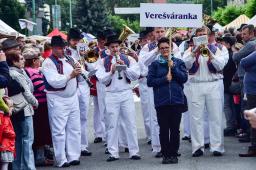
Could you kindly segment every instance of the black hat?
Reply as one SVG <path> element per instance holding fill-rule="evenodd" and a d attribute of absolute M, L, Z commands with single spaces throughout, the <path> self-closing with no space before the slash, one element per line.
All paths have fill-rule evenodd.
<path fill-rule="evenodd" d="M 63 40 L 61 36 L 53 36 L 51 40 L 51 46 L 54 47 L 54 46 L 57 47 L 65 47 L 66 45 L 65 41 Z"/>
<path fill-rule="evenodd" d="M 249 24 L 241 24 L 240 28 L 237 29 L 237 31 L 241 32 L 243 27 Z"/>
<path fill-rule="evenodd" d="M 105 37 L 106 38 L 109 36 L 116 35 L 116 33 L 112 30 L 114 29 L 109 28 L 105 30 L 104 31 L 103 33 Z"/>
<path fill-rule="evenodd" d="M 83 36 L 80 30 L 76 28 L 71 28 L 69 31 L 68 36 L 68 40 L 73 39 L 79 40 L 83 38 Z"/>
<path fill-rule="evenodd" d="M 96 34 L 97 39 L 105 39 L 105 36 L 103 31 L 98 31 Z"/>
<path fill-rule="evenodd" d="M 147 32 L 145 31 L 141 31 L 139 34 L 139 39 L 145 38 L 147 36 Z"/>
<path fill-rule="evenodd" d="M 154 27 L 146 27 L 145 32 L 146 30 L 146 34 L 150 33 L 154 31 Z"/>
<path fill-rule="evenodd" d="M 20 44 L 14 39 L 9 39 L 11 38 L 4 40 L 2 43 L 2 49 L 5 51 L 6 50 L 20 46 Z"/>
<path fill-rule="evenodd" d="M 232 36 L 225 36 L 225 34 L 222 38 L 222 42 L 223 41 L 230 44 L 230 46 L 234 45 L 236 42 L 236 37 Z"/>
<path fill-rule="evenodd" d="M 108 46 L 112 43 L 117 43 L 121 44 L 122 42 L 123 41 L 119 40 L 117 35 L 112 35 L 107 37 L 107 43 L 106 41 L 105 45 Z"/>

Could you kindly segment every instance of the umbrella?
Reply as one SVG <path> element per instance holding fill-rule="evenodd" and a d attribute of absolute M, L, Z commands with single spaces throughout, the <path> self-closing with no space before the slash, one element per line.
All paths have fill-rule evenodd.
<path fill-rule="evenodd" d="M 46 36 L 51 37 L 60 35 L 64 40 L 67 40 L 67 35 L 60 31 L 58 30 L 60 29 L 55 28 L 51 33 Z"/>

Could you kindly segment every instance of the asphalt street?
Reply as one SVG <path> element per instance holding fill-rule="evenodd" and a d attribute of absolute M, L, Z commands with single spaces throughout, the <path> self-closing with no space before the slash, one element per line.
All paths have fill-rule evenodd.
<path fill-rule="evenodd" d="M 96 144 L 93 143 L 94 138 L 93 131 L 93 105 L 91 104 L 90 112 L 88 116 L 88 125 L 89 143 L 90 141 L 89 149 L 93 153 L 91 157 L 81 157 L 81 162 L 80 166 L 75 166 L 68 168 L 64 168 L 67 170 L 173 170 L 239 170 L 256 170 L 256 158 L 242 158 L 238 157 L 238 153 L 242 152 L 246 152 L 248 144 L 242 144 L 238 142 L 236 138 L 232 137 L 225 137 L 225 147 L 226 153 L 221 157 L 213 157 L 209 151 L 210 150 L 206 150 L 204 156 L 199 158 L 192 158 L 191 149 L 191 144 L 186 141 L 181 141 L 180 151 L 181 155 L 179 159 L 179 164 L 173 165 L 161 165 L 161 159 L 154 158 L 152 154 L 150 145 L 146 144 L 145 134 L 142 115 L 139 100 L 135 97 L 137 115 L 136 115 L 138 135 L 139 141 L 141 160 L 135 161 L 128 158 L 129 156 L 121 147 L 120 152 L 120 160 L 113 162 L 105 162 L 108 156 L 104 154 L 105 148 L 103 144 L 104 143 Z M 48 167 L 41 167 L 40 170 L 55 170 L 60 168 Z"/>

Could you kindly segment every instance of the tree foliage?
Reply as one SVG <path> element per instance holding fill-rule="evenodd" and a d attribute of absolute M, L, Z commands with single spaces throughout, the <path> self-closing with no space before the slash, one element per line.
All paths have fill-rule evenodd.
<path fill-rule="evenodd" d="M 245 14 L 249 17 L 251 18 L 252 17 L 255 15 L 256 15 L 256 0 L 248 0 L 247 4 L 245 6 Z"/>
<path fill-rule="evenodd" d="M 0 0 L 0 19 L 4 21 L 7 24 L 16 30 L 19 31 L 21 30 L 18 21 L 18 19 L 25 18 L 25 7 L 20 4 L 17 0 Z"/>
<path fill-rule="evenodd" d="M 76 24 L 84 31 L 96 34 L 95 33 L 101 30 L 109 25 L 106 8 L 105 3 L 106 5 L 106 1 L 104 0 L 77 0 L 76 8 L 74 9 L 75 17 Z"/>
<path fill-rule="evenodd" d="M 244 7 L 239 7 L 231 5 L 229 6 L 224 7 L 226 8 L 218 8 L 218 10 L 213 14 L 213 18 L 220 24 L 224 26 L 225 25 L 229 23 L 235 19 L 242 14 L 244 14 Z"/>

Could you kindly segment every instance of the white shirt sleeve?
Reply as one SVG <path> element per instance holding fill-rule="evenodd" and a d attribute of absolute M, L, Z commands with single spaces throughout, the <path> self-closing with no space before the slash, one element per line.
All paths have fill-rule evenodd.
<path fill-rule="evenodd" d="M 192 53 L 189 49 L 185 51 L 183 55 L 183 58 L 182 58 L 186 66 L 187 70 L 191 69 L 193 65 L 193 64 L 196 60 L 196 58 L 192 56 Z"/>
<path fill-rule="evenodd" d="M 130 60 L 130 64 L 129 66 L 124 72 L 128 79 L 131 79 L 129 80 L 133 81 L 137 80 L 140 76 L 140 69 L 139 65 L 132 57 L 128 56 L 129 62 Z"/>
<path fill-rule="evenodd" d="M 70 78 L 70 76 L 68 75 L 59 74 L 55 65 L 50 59 L 46 59 L 43 63 L 42 66 L 42 70 L 41 70 L 45 77 L 48 83 L 54 88 L 64 88 L 67 84 Z"/>
<path fill-rule="evenodd" d="M 112 74 L 110 70 L 110 72 L 106 72 L 105 69 L 104 64 L 104 60 L 103 58 L 97 66 L 97 69 L 96 76 L 101 83 L 106 85 L 110 83 L 112 78 Z"/>
<path fill-rule="evenodd" d="M 223 50 L 217 49 L 216 53 L 215 54 L 215 55 L 211 53 L 211 54 L 213 58 L 211 61 L 211 62 L 217 71 L 219 71 L 223 70 L 223 69 L 225 66 L 227 62 L 226 61 L 225 52 L 224 54 L 225 50 L 223 53 Z"/>

